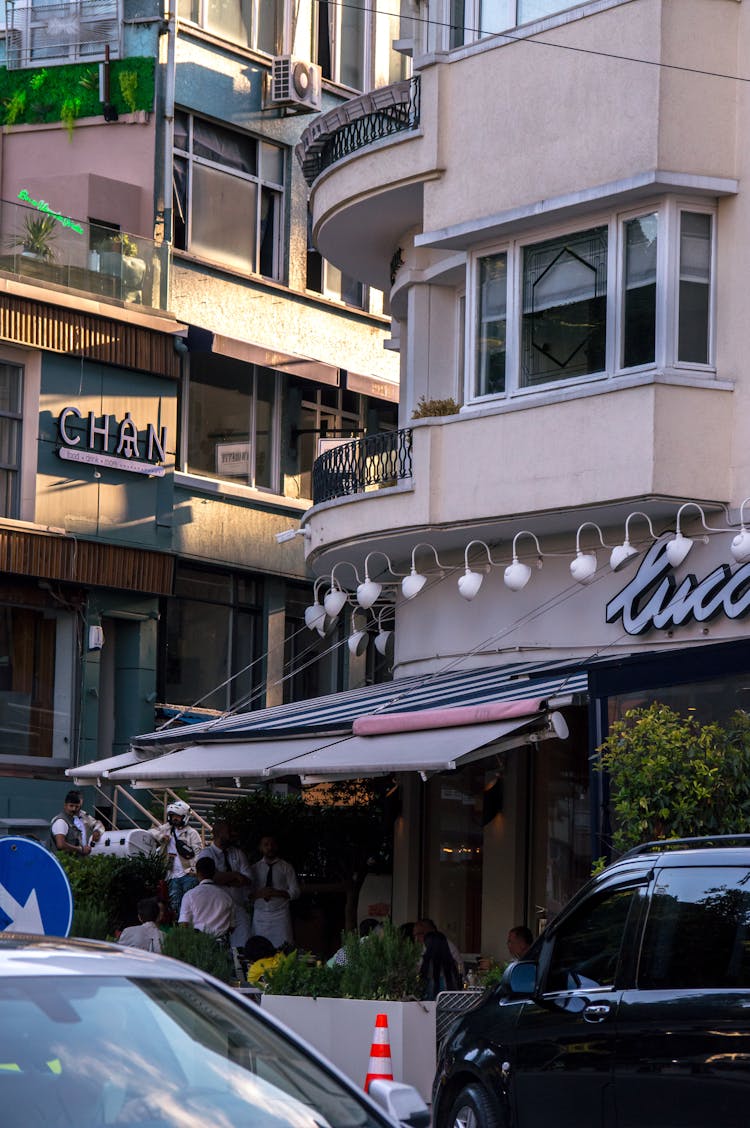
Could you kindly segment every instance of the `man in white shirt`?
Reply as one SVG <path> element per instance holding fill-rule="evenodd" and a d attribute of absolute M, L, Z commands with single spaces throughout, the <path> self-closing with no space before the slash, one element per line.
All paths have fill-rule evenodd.
<path fill-rule="evenodd" d="M 254 882 L 252 934 L 265 936 L 277 949 L 286 943 L 294 944 L 290 907 L 290 902 L 300 896 L 300 887 L 293 867 L 278 856 L 277 839 L 269 835 L 261 838 L 259 846 L 262 857 L 252 868 Z"/>
<path fill-rule="evenodd" d="M 155 898 L 145 898 L 138 902 L 137 908 L 140 924 L 123 929 L 117 942 L 121 945 L 149 951 L 162 952 L 162 933 L 156 924 L 159 914 L 159 904 Z"/>
<path fill-rule="evenodd" d="M 252 867 L 245 853 L 235 843 L 231 826 L 227 820 L 219 820 L 212 827 L 212 843 L 200 852 L 199 857 L 211 857 L 216 864 L 215 883 L 230 894 L 234 902 L 236 923 L 229 941 L 233 947 L 244 947 L 251 934 L 250 917 L 248 911 L 248 900 L 253 887 Z"/>
<path fill-rule="evenodd" d="M 216 884 L 214 880 L 216 869 L 215 863 L 211 857 L 200 857 L 196 863 L 196 873 L 200 883 L 185 893 L 182 899 L 179 918 L 179 925 L 190 925 L 196 929 L 209 933 L 218 938 L 228 938 L 235 925 L 235 907 L 230 893 Z"/>
<path fill-rule="evenodd" d="M 57 851 L 83 856 L 90 855 L 93 846 L 104 832 L 103 824 L 82 810 L 82 800 L 80 791 L 71 790 L 66 795 L 62 811 L 52 819 L 50 827 L 53 849 Z"/>

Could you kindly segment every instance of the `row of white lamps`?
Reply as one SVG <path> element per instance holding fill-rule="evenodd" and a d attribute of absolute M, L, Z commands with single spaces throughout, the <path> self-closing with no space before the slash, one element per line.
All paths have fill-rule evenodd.
<path fill-rule="evenodd" d="M 314 604 L 306 609 L 305 620 L 309 629 L 317 629 L 321 635 L 327 635 L 350 597 L 350 593 L 341 586 L 335 574 L 338 567 L 345 565 L 352 568 L 358 581 L 354 598 L 359 608 L 367 611 L 380 598 L 384 584 L 370 578 L 369 563 L 372 556 L 381 556 L 387 561 L 390 574 L 400 578 L 401 595 L 407 600 L 415 598 L 426 585 L 428 576 L 416 569 L 416 554 L 420 548 L 430 549 L 440 570 L 450 570 L 451 566 L 442 563 L 434 546 L 426 542 L 420 542 L 412 549 L 410 572 L 406 574 L 396 572 L 387 554 L 378 549 L 368 553 L 364 562 L 364 578 L 361 582 L 355 566 L 343 560 L 335 565 L 329 577 L 320 577 L 314 585 Z M 633 518 L 640 517 L 646 521 L 652 541 L 659 539 L 647 514 L 635 510 L 626 518 L 624 542 L 613 546 L 606 545 L 600 526 L 592 521 L 584 521 L 576 532 L 576 554 L 570 565 L 571 576 L 577 583 L 586 584 L 592 581 L 598 566 L 596 551 L 581 548 L 581 533 L 588 528 L 596 530 L 601 547 L 610 549 L 609 568 L 617 573 L 638 557 L 643 550 L 634 546 L 630 539 L 630 525 Z M 486 573 L 494 566 L 502 566 L 501 562 L 493 559 L 488 545 L 483 540 L 471 540 L 464 550 L 464 571 L 458 580 L 459 594 L 468 601 L 473 600 L 480 590 Z M 666 544 L 665 553 L 671 567 L 678 567 L 693 547 L 694 541 L 680 530 L 683 511 L 690 508 L 698 510 L 703 528 L 713 534 L 734 531 L 730 529 L 716 529 L 707 525 L 703 508 L 698 503 L 688 502 L 680 506 L 676 518 L 675 533 Z M 519 591 L 526 587 L 532 575 L 532 567 L 519 559 L 517 545 L 520 538 L 531 537 L 537 549 L 536 568 L 542 568 L 543 555 L 537 536 L 528 530 L 521 530 L 513 537 L 511 562 L 504 568 L 503 579 L 509 590 Z M 740 529 L 731 541 L 730 550 L 735 562 L 742 564 L 750 562 L 750 533 L 745 520 L 745 507 L 750 501 L 750 497 L 743 499 L 740 510 Z M 473 546 L 482 546 L 488 558 L 483 572 L 470 568 L 469 553 Z M 327 580 L 330 586 L 321 605 L 318 595 L 319 585 Z M 384 654 L 389 640 L 377 648 Z"/>

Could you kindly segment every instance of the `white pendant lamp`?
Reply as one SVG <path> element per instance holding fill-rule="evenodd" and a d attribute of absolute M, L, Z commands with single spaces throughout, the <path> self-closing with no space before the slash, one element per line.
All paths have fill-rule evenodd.
<path fill-rule="evenodd" d="M 636 511 L 628 515 L 625 524 L 625 537 L 623 543 L 615 546 L 612 550 L 609 562 L 612 572 L 620 571 L 640 555 L 641 550 L 631 545 L 629 531 L 630 521 L 637 516 L 643 517 L 647 521 L 652 539 L 657 539 L 649 516 L 641 511 Z"/>
<path fill-rule="evenodd" d="M 750 532 L 745 525 L 744 510 L 746 504 L 750 498 L 745 498 L 741 504 L 740 515 L 741 527 L 740 532 L 736 534 L 731 543 L 730 550 L 733 557 L 736 562 L 742 564 L 750 561 Z"/>
<path fill-rule="evenodd" d="M 581 584 L 590 583 L 594 577 L 597 567 L 597 557 L 594 551 L 585 552 L 581 549 L 580 540 L 581 531 L 587 527 L 595 528 L 599 534 L 600 543 L 604 548 L 608 547 L 603 540 L 601 528 L 595 522 L 585 522 L 577 529 L 576 540 L 576 556 L 570 564 L 570 571 L 574 580 Z"/>
<path fill-rule="evenodd" d="M 700 514 L 703 527 L 709 532 L 716 531 L 707 526 L 705 520 L 705 514 L 702 508 L 698 503 L 686 502 L 677 511 L 675 533 L 673 538 L 668 541 L 665 550 L 666 557 L 672 567 L 676 568 L 683 562 L 692 548 L 694 543 L 693 539 L 686 536 L 682 533 L 680 523 L 682 514 L 685 509 L 691 507 L 696 508 Z"/>
<path fill-rule="evenodd" d="M 427 582 L 427 576 L 418 572 L 416 568 L 416 553 L 419 548 L 428 548 L 434 555 L 438 568 L 442 571 L 444 567 L 439 560 L 437 552 L 433 545 L 426 542 L 419 542 L 412 550 L 410 573 L 403 577 L 401 584 L 402 595 L 408 600 L 415 598 L 422 590 Z"/>
<path fill-rule="evenodd" d="M 516 549 L 516 544 L 519 537 L 526 535 L 532 537 L 537 547 L 539 564 L 541 568 L 541 549 L 537 537 L 528 530 L 522 530 L 514 536 L 512 548 L 512 562 L 505 568 L 503 580 L 506 586 L 512 591 L 520 591 L 527 585 L 531 577 L 532 571 L 531 567 L 526 563 L 519 561 Z"/>
<path fill-rule="evenodd" d="M 468 554 L 473 545 L 481 545 L 486 551 L 488 562 L 484 569 L 489 572 L 489 568 L 498 562 L 492 560 L 489 547 L 483 540 L 473 540 L 465 547 L 465 572 L 458 580 L 458 587 L 460 595 L 468 601 L 474 600 L 483 583 L 484 574 L 473 570 L 469 567 Z"/>

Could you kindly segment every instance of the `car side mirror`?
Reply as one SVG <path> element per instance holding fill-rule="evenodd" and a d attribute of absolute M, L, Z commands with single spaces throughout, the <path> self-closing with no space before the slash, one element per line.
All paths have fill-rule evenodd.
<path fill-rule="evenodd" d="M 511 964 L 505 971 L 502 982 L 506 994 L 512 997 L 521 998 L 532 998 L 536 992 L 536 986 L 538 966 L 535 962 L 522 961 Z"/>
<path fill-rule="evenodd" d="M 375 1080 L 370 1083 L 369 1095 L 394 1121 L 409 1128 L 428 1128 L 431 1119 L 429 1110 L 419 1093 L 413 1086 L 393 1081 Z"/>

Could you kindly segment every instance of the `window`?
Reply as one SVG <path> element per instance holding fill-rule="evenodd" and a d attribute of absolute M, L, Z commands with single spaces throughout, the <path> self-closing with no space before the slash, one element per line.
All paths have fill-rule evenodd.
<path fill-rule="evenodd" d="M 15 518 L 20 517 L 20 496 L 22 420 L 23 366 L 0 361 L 0 516 Z"/>
<path fill-rule="evenodd" d="M 7 6 L 7 64 L 10 69 L 62 64 L 103 59 L 108 46 L 111 59 L 120 55 L 120 30 L 122 18 L 122 0 L 19 0 L 14 4 Z"/>
<path fill-rule="evenodd" d="M 250 709 L 264 704 L 257 696 L 264 680 L 261 659 L 263 653 L 260 596 L 255 582 L 239 574 L 188 567 L 178 564 L 175 582 L 175 596 L 166 601 L 166 613 L 161 620 L 163 673 L 161 694 L 166 702 L 179 705 L 198 705 L 223 711 L 235 708 Z"/>
<path fill-rule="evenodd" d="M 260 489 L 278 492 L 277 419 L 277 391 L 279 374 L 273 370 L 210 354 L 195 353 L 191 356 L 188 395 L 187 448 L 187 469 L 205 476 L 231 480 Z"/>
<path fill-rule="evenodd" d="M 344 624 L 341 620 L 332 630 L 331 634 L 322 638 L 307 628 L 304 617 L 305 610 L 312 602 L 312 592 L 309 587 L 288 584 L 286 590 L 283 703 L 310 699 L 344 689 L 343 670 L 343 648 L 338 644 L 344 639 Z"/>
<path fill-rule="evenodd" d="M 357 280 L 343 273 L 322 257 L 314 247 L 308 247 L 307 258 L 307 273 L 306 284 L 307 288 L 328 298 L 361 309 L 367 309 L 369 288 Z"/>
<path fill-rule="evenodd" d="M 448 34 L 441 47 L 455 48 L 510 29 L 518 25 L 526 24 L 566 10 L 577 5 L 563 0 L 444 0 L 447 23 L 445 30 Z"/>
<path fill-rule="evenodd" d="M 594 900 L 587 900 L 567 919 L 554 936 L 552 956 L 548 968 L 545 991 L 562 991 L 600 987 L 610 987 L 614 985 L 628 917 L 637 889 L 613 889 Z"/>
<path fill-rule="evenodd" d="M 317 7 L 317 61 L 322 69 L 322 76 L 357 90 L 365 90 L 371 87 L 372 18 L 369 0 L 357 0 L 344 4 L 331 0 L 319 0 Z"/>
<path fill-rule="evenodd" d="M 666 200 L 661 207 L 640 214 L 620 215 L 582 230 L 567 231 L 542 241 L 514 240 L 502 248 L 476 255 L 471 269 L 473 338 L 466 358 L 473 356 L 473 368 L 467 379 L 470 398 L 509 394 L 558 382 L 609 376 L 648 365 L 707 367 L 711 365 L 714 218 L 710 211 L 690 209 Z"/>
<path fill-rule="evenodd" d="M 285 4 L 280 0 L 178 0 L 178 15 L 180 19 L 190 21 L 202 27 L 208 32 L 242 46 L 274 55 L 282 53 L 284 40 L 284 24 Z"/>
<path fill-rule="evenodd" d="M 312 498 L 312 468 L 318 453 L 318 439 L 329 437 L 345 439 L 358 439 L 364 431 L 362 399 L 358 394 L 333 386 L 319 386 L 309 381 L 293 378 L 289 381 L 282 422 L 282 441 L 285 453 L 283 493 L 288 497 Z"/>
<path fill-rule="evenodd" d="M 244 273 L 254 273 L 277 279 L 282 277 L 281 235 L 283 228 L 283 201 L 285 150 L 281 147 L 180 111 L 176 111 L 174 127 L 174 184 L 173 205 L 174 247 Z"/>
<path fill-rule="evenodd" d="M 659 874 L 652 898 L 643 943 L 638 980 L 638 988 L 661 990 L 708 988 L 750 988 L 750 876 L 745 868 L 715 867 L 666 870 Z"/>

